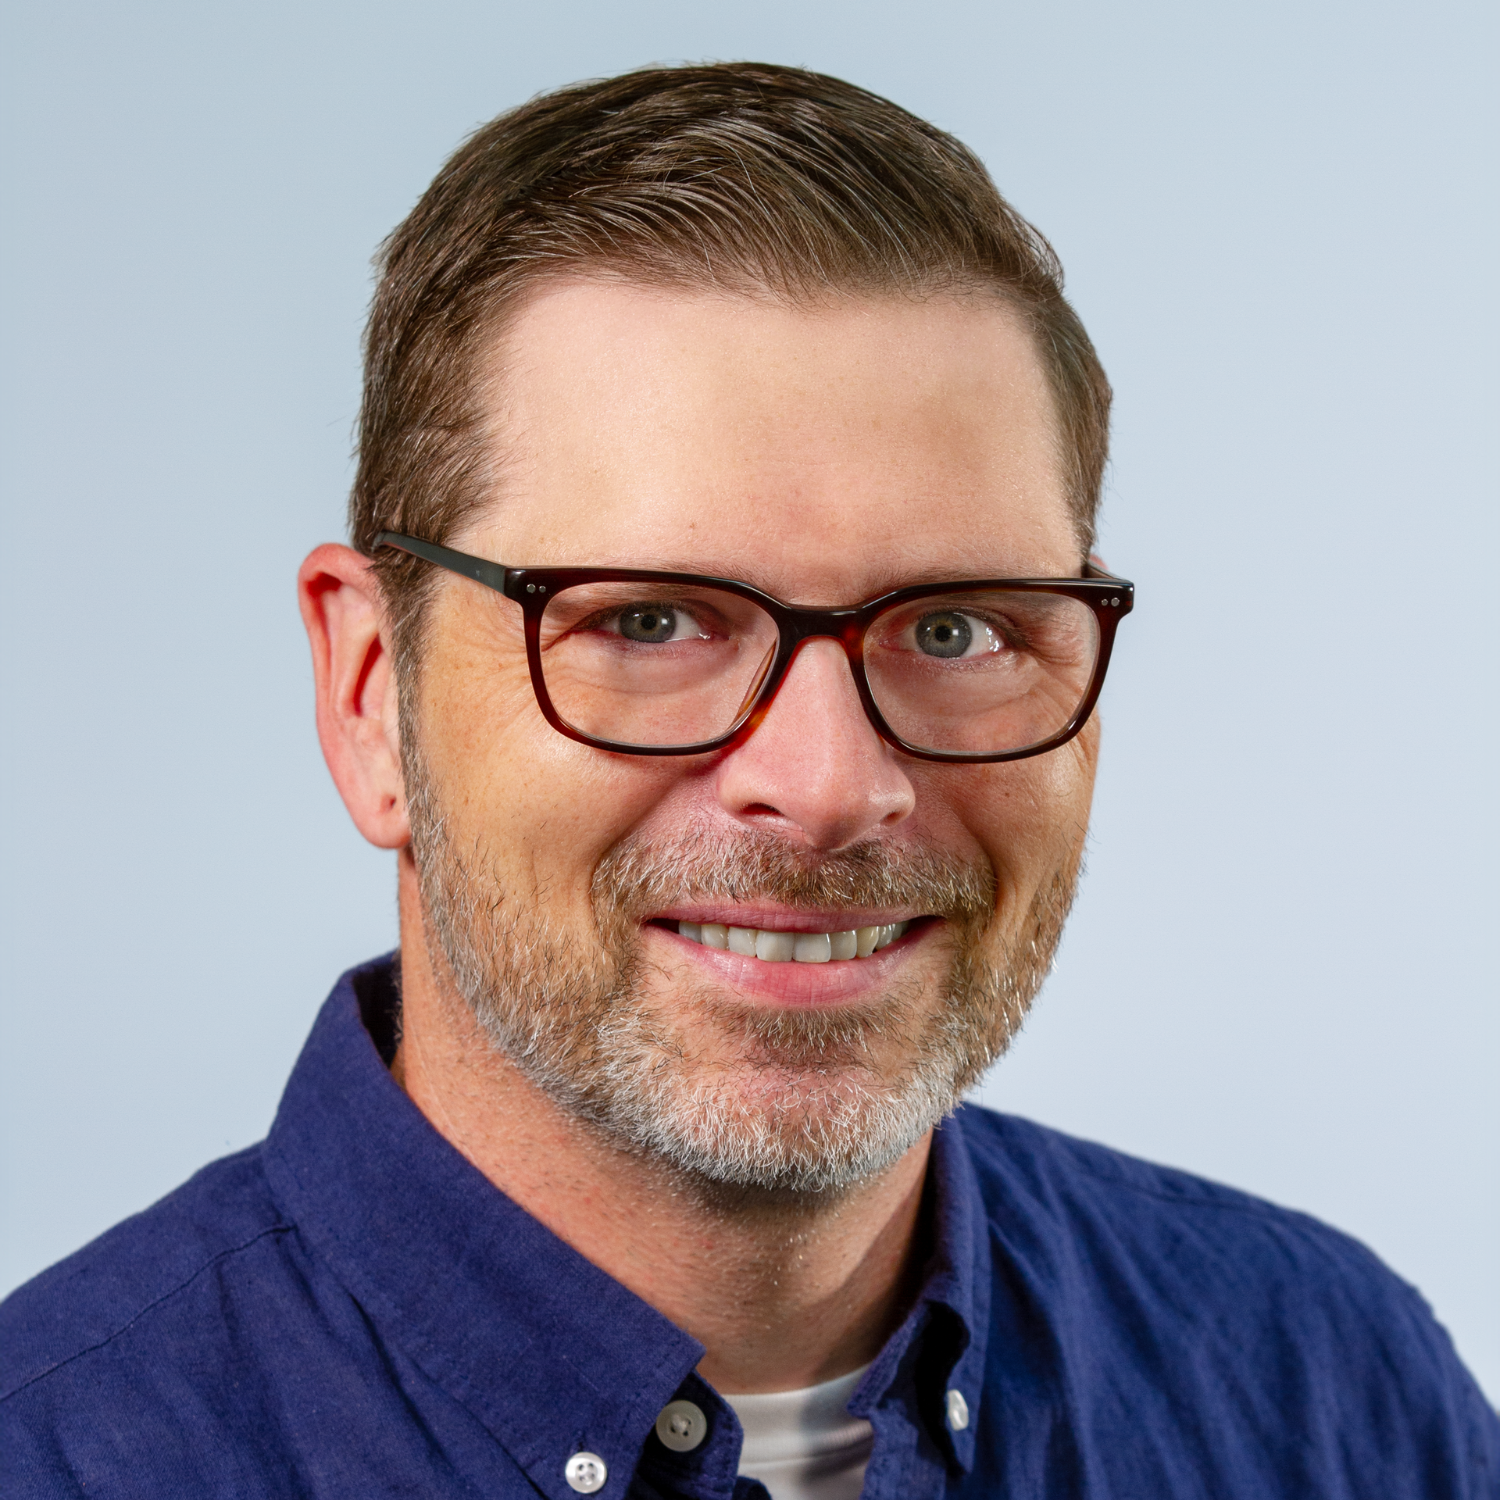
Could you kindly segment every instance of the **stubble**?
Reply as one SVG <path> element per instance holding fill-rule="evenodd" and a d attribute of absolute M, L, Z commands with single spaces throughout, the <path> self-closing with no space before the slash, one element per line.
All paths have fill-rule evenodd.
<path fill-rule="evenodd" d="M 405 744 L 408 805 L 429 945 L 443 954 L 457 989 L 493 1045 L 566 1110 L 705 1188 L 798 1196 L 839 1194 L 887 1168 L 954 1107 L 1009 1045 L 1050 967 L 1076 884 L 1081 849 L 1070 848 L 1046 878 L 1008 939 L 998 930 L 996 873 L 937 851 L 872 841 L 833 853 L 812 855 L 763 830 L 721 834 L 692 829 L 669 841 L 628 834 L 599 861 L 591 881 L 592 929 L 577 930 L 504 886 L 493 855 L 447 816 L 411 738 Z M 897 908 L 940 917 L 943 925 L 923 941 L 947 944 L 947 969 L 936 994 L 916 981 L 899 982 L 856 1005 L 810 1011 L 743 1002 L 720 987 L 672 985 L 670 1007 L 654 992 L 641 923 L 656 912 L 710 900 L 766 901 L 794 908 Z"/>

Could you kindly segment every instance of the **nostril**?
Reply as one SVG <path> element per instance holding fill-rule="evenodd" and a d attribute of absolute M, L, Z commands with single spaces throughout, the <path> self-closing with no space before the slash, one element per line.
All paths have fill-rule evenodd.
<path fill-rule="evenodd" d="M 741 809 L 741 815 L 748 816 L 768 816 L 781 817 L 785 816 L 780 810 L 768 804 L 758 802 L 749 804 Z"/>

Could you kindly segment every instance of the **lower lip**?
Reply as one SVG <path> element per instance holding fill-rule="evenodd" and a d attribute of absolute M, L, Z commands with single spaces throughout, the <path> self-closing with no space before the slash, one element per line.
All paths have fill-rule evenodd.
<path fill-rule="evenodd" d="M 770 962 L 697 943 L 665 927 L 651 924 L 646 927 L 650 942 L 670 945 L 670 956 L 700 964 L 713 978 L 752 1002 L 799 1008 L 833 1008 L 858 1002 L 884 990 L 931 924 L 925 923 L 869 957 L 823 963 Z M 664 959 L 669 954 L 658 948 Z"/>

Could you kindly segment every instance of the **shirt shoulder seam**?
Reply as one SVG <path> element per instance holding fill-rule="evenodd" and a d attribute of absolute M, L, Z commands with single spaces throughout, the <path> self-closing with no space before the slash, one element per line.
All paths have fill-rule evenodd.
<path fill-rule="evenodd" d="M 1309 1246 L 1335 1256 L 1341 1251 L 1376 1266 L 1411 1299 L 1421 1295 L 1355 1236 L 1304 1211 L 1276 1203 L 1177 1168 L 1165 1167 L 1085 1142 L 1034 1122 L 1021 1122 L 1031 1128 L 1042 1131 L 1067 1147 L 1084 1147 L 1067 1151 L 1070 1169 L 1105 1188 L 1152 1199 L 1181 1209 L 1226 1212 L 1253 1219 L 1265 1226 L 1284 1230 Z M 1124 1164 L 1186 1180 L 1183 1187 L 1164 1181 L 1142 1182 L 1123 1170 L 1110 1171 L 1086 1158 L 1094 1151 L 1102 1151 Z"/>
<path fill-rule="evenodd" d="M 135 1312 L 110 1332 L 23 1380 L 13 1388 L 0 1395 L 0 1403 L 8 1401 L 34 1384 L 49 1377 L 75 1361 L 108 1345 L 152 1311 L 182 1291 L 203 1274 L 225 1259 L 242 1253 L 265 1237 L 284 1233 L 294 1228 L 294 1224 L 288 1221 L 280 1221 L 258 1231 L 245 1240 L 215 1253 L 187 1275 Z"/>
<path fill-rule="evenodd" d="M 1352 1244 L 1358 1243 L 1345 1233 L 1300 1210 L 1257 1199 L 1251 1195 L 1205 1183 L 1212 1190 L 1206 1193 L 1174 1190 L 1169 1186 L 1140 1183 L 1100 1171 L 1090 1165 L 1078 1163 L 1080 1173 L 1107 1187 L 1123 1189 L 1135 1195 L 1148 1197 L 1180 1207 L 1231 1212 L 1284 1225 L 1316 1238 L 1330 1237 Z"/>
<path fill-rule="evenodd" d="M 1122 1188 L 1132 1193 L 1183 1206 L 1227 1210 L 1257 1217 L 1303 1217 L 1298 1210 L 1260 1201 L 1232 1190 L 1216 1190 L 1208 1193 L 1179 1191 L 1165 1185 L 1156 1185 L 1130 1181 L 1127 1177 L 1102 1172 L 1090 1165 L 1078 1163 L 1078 1171 L 1104 1186 Z"/>
<path fill-rule="evenodd" d="M 1365 1269 L 1378 1268 L 1386 1282 L 1400 1293 L 1405 1303 L 1422 1305 L 1421 1295 L 1359 1239 L 1302 1211 L 1264 1201 L 1231 1189 L 1200 1196 L 1189 1192 L 1174 1192 L 1170 1187 L 1131 1182 L 1079 1163 L 1079 1173 L 1107 1187 L 1115 1187 L 1183 1209 L 1225 1212 L 1251 1218 L 1267 1227 L 1282 1230 L 1308 1249 L 1347 1264 L 1351 1257 Z"/>
<path fill-rule="evenodd" d="M 1000 1115 L 1006 1121 L 1015 1120 L 1054 1139 L 1052 1143 L 1061 1143 L 1068 1150 L 1071 1166 L 1078 1173 L 1107 1188 L 1116 1189 L 1180 1206 L 1230 1211 L 1261 1219 L 1293 1222 L 1300 1230 L 1314 1229 L 1347 1240 L 1351 1237 L 1300 1210 L 1280 1205 L 1183 1170 L 1153 1163 L 1072 1137 L 1063 1132 L 1018 1117 Z M 1087 1155 L 1099 1151 L 1123 1163 L 1155 1174 L 1164 1173 L 1185 1179 L 1191 1189 L 1179 1188 L 1161 1181 L 1149 1183 L 1134 1180 L 1126 1171 L 1106 1171 L 1087 1159 Z"/>

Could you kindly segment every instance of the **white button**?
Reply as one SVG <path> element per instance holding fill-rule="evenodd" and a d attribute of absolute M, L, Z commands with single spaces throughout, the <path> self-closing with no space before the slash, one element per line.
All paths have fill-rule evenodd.
<path fill-rule="evenodd" d="M 674 1400 L 664 1407 L 656 1420 L 655 1431 L 663 1445 L 674 1452 L 688 1452 L 700 1445 L 707 1433 L 707 1423 L 705 1415 L 697 1405 L 687 1400 Z"/>
<path fill-rule="evenodd" d="M 963 1394 L 958 1389 L 949 1389 L 946 1394 L 947 1423 L 954 1432 L 961 1431 L 967 1428 L 970 1418 L 968 1404 Z"/>
<path fill-rule="evenodd" d="M 607 1479 L 607 1466 L 602 1458 L 591 1452 L 584 1451 L 575 1454 L 568 1460 L 565 1469 L 565 1478 L 571 1489 L 582 1494 L 592 1494 L 603 1488 Z"/>

